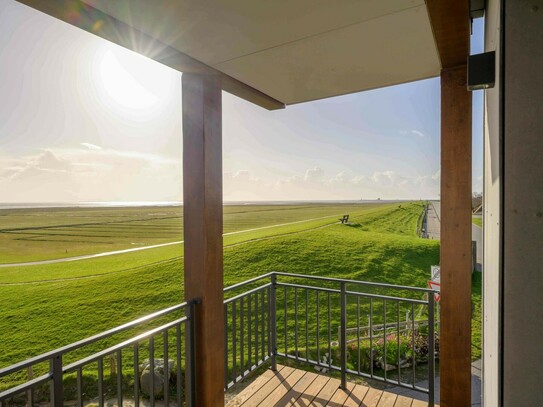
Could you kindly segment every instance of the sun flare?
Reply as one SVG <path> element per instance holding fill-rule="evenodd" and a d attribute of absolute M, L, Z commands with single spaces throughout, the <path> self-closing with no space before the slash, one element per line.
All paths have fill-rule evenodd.
<path fill-rule="evenodd" d="M 100 79 L 101 79 L 105 92 L 110 99 L 121 107 L 129 109 L 149 109 L 158 103 L 158 97 L 151 92 L 137 81 L 132 74 L 125 69 L 116 57 L 111 51 L 107 51 L 103 56 L 99 66 Z"/>

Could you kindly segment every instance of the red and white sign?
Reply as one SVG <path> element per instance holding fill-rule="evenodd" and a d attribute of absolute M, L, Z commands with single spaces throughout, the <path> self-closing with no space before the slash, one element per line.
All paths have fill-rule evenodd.
<path fill-rule="evenodd" d="M 429 288 L 437 291 L 440 291 L 440 267 L 438 266 L 431 266 L 431 278 L 428 282 L 428 284 Z M 439 302 L 441 297 L 439 292 L 438 293 L 434 293 L 434 298 L 436 302 Z"/>

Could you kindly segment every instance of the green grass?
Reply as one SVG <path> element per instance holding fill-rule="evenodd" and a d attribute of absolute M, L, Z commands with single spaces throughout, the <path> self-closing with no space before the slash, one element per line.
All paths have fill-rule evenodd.
<path fill-rule="evenodd" d="M 483 227 L 482 218 L 483 217 L 474 217 L 476 216 L 472 217 L 472 223 L 480 227 L 481 228 Z"/>
<path fill-rule="evenodd" d="M 164 207 L 60 208 L 26 209 L 9 209 L 0 211 L 0 263 L 11 263 L 54 259 L 134 248 L 182 240 L 183 220 L 181 207 Z M 224 232 L 229 233 L 243 230 L 324 217 L 333 217 L 348 213 L 356 213 L 377 205 L 367 204 L 339 205 L 325 204 L 313 204 L 309 205 L 229 205 L 224 207 Z"/>
<path fill-rule="evenodd" d="M 254 208 L 230 208 L 231 224 L 225 231 L 232 232 L 236 230 L 235 222 L 241 222 L 238 230 L 306 220 L 302 222 L 228 235 L 224 237 L 224 284 L 229 285 L 272 271 L 344 278 L 425 287 L 429 274 L 430 266 L 439 262 L 439 242 L 416 237 L 417 220 L 422 207 L 420 203 L 405 203 L 401 207 L 397 204 L 342 206 L 327 205 L 304 207 L 262 207 L 256 215 Z M 184 301 L 183 281 L 182 244 L 126 254 L 74 262 L 27 267 L 0 268 L 0 297 L 2 301 L 2 317 L 0 321 L 0 367 L 7 365 L 95 334 L 151 312 Z M 476 331 L 481 325 L 479 312 L 474 314 L 474 355 L 480 355 L 480 335 Z M 335 214 L 351 214 L 352 225 L 338 225 Z M 480 282 L 474 281 L 474 303 L 480 305 Z M 333 328 L 337 330 L 337 301 L 333 299 Z M 352 322 L 355 303 L 349 304 L 349 317 Z M 315 317 L 310 316 L 309 327 L 314 327 Z M 367 310 L 368 304 L 362 304 L 363 311 Z M 99 349 L 96 344 L 87 350 Z M 71 357 L 81 356 L 76 351 Z M 292 305 L 293 297 L 287 300 Z"/>

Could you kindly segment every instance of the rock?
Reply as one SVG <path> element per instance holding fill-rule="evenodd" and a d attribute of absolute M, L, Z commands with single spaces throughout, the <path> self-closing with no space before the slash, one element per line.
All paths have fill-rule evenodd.
<path fill-rule="evenodd" d="M 164 367 L 164 359 L 154 359 L 154 397 L 163 395 L 164 384 L 169 381 L 174 371 L 174 360 L 168 360 L 168 365 L 166 373 Z M 151 371 L 150 360 L 146 359 L 140 366 L 141 375 L 140 376 L 140 387 L 143 394 L 148 395 L 151 395 L 151 384 L 152 380 Z"/>

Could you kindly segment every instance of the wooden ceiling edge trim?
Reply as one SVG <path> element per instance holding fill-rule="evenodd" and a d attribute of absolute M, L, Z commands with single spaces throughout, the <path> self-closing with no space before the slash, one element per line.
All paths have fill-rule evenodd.
<path fill-rule="evenodd" d="M 285 109 L 285 104 L 270 96 L 183 53 L 176 49 L 85 3 L 81 0 L 15 0 L 20 3 L 116 44 L 154 60 L 180 72 L 186 72 L 217 76 L 221 82 L 223 90 L 250 102 L 269 110 Z"/>
<path fill-rule="evenodd" d="M 444 69 L 465 65 L 470 52 L 470 15 L 469 0 L 425 0 L 429 18 L 442 67 Z"/>

